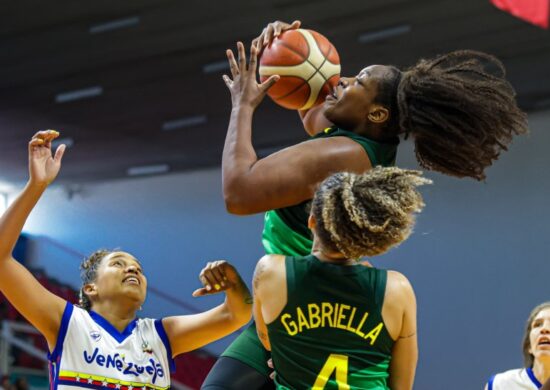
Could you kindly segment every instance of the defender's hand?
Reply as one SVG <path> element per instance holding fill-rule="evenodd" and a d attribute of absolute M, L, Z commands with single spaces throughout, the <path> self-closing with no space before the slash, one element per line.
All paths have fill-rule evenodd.
<path fill-rule="evenodd" d="M 194 291 L 192 295 L 195 297 L 218 293 L 232 288 L 238 284 L 243 283 L 237 271 L 231 264 L 224 260 L 221 260 L 213 262 L 209 262 L 201 272 L 199 276 L 199 280 L 204 286 Z"/>
<path fill-rule="evenodd" d="M 29 169 L 30 181 L 35 184 L 47 186 L 55 179 L 59 172 L 61 165 L 61 161 L 66 148 L 64 144 L 59 146 L 52 157 L 51 142 L 59 136 L 59 132 L 52 130 L 38 131 L 32 138 L 28 145 L 29 163 Z"/>

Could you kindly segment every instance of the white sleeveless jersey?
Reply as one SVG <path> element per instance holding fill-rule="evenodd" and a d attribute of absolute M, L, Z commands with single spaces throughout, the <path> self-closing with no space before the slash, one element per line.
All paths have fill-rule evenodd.
<path fill-rule="evenodd" d="M 488 390 L 534 390 L 539 389 L 543 386 L 537 379 L 533 373 L 531 367 L 526 369 L 517 369 L 509 370 L 505 372 L 497 374 L 491 377 L 487 385 Z"/>
<path fill-rule="evenodd" d="M 68 303 L 64 312 L 55 349 L 48 357 L 50 361 L 50 390 L 73 390 L 77 388 L 87 389 L 154 390 L 161 390 L 170 388 L 170 371 L 175 368 L 168 339 L 160 320 L 140 319 L 132 321 L 122 333 L 97 313 L 89 312 Z"/>

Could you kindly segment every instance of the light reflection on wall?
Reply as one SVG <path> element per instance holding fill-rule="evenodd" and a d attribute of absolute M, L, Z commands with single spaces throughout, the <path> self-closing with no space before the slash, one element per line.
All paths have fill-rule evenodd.
<path fill-rule="evenodd" d="M 0 215 L 3 214 L 6 209 L 8 205 L 8 197 L 7 193 L 1 192 L 0 193 Z"/>

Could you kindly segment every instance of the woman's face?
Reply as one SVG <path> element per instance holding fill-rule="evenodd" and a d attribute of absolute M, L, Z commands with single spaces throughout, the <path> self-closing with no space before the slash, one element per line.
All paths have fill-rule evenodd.
<path fill-rule="evenodd" d="M 348 130 L 352 130 L 368 120 L 368 115 L 372 108 L 378 92 L 378 84 L 381 77 L 384 77 L 387 71 L 387 67 L 382 65 L 373 65 L 363 69 L 357 76 L 349 78 L 343 77 L 335 88 L 332 95 L 328 95 L 324 104 L 324 114 L 327 119 L 338 126 Z"/>
<path fill-rule="evenodd" d="M 534 356 L 534 361 L 544 359 L 550 362 L 550 308 L 545 308 L 537 314 L 532 322 L 529 336 L 530 344 L 529 352 Z"/>
<path fill-rule="evenodd" d="M 143 273 L 140 263 L 134 257 L 127 252 L 118 252 L 114 252 L 108 255 L 102 260 L 97 273 L 97 278 L 93 284 L 97 295 L 95 300 L 118 300 L 122 297 L 128 298 L 138 305 L 140 305 L 146 300 L 147 280 Z"/>

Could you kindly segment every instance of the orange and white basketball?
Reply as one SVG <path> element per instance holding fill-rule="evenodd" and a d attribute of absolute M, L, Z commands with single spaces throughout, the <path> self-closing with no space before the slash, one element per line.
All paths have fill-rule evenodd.
<path fill-rule="evenodd" d="M 323 102 L 326 96 L 338 82 L 340 75 L 340 59 L 335 47 L 322 35 L 312 30 L 298 29 L 284 32 L 278 37 L 274 39 L 270 46 L 265 48 L 260 59 L 259 74 L 262 82 L 272 75 L 279 75 L 281 79 L 268 90 L 268 95 L 278 104 L 288 109 L 305 110 Z"/>

